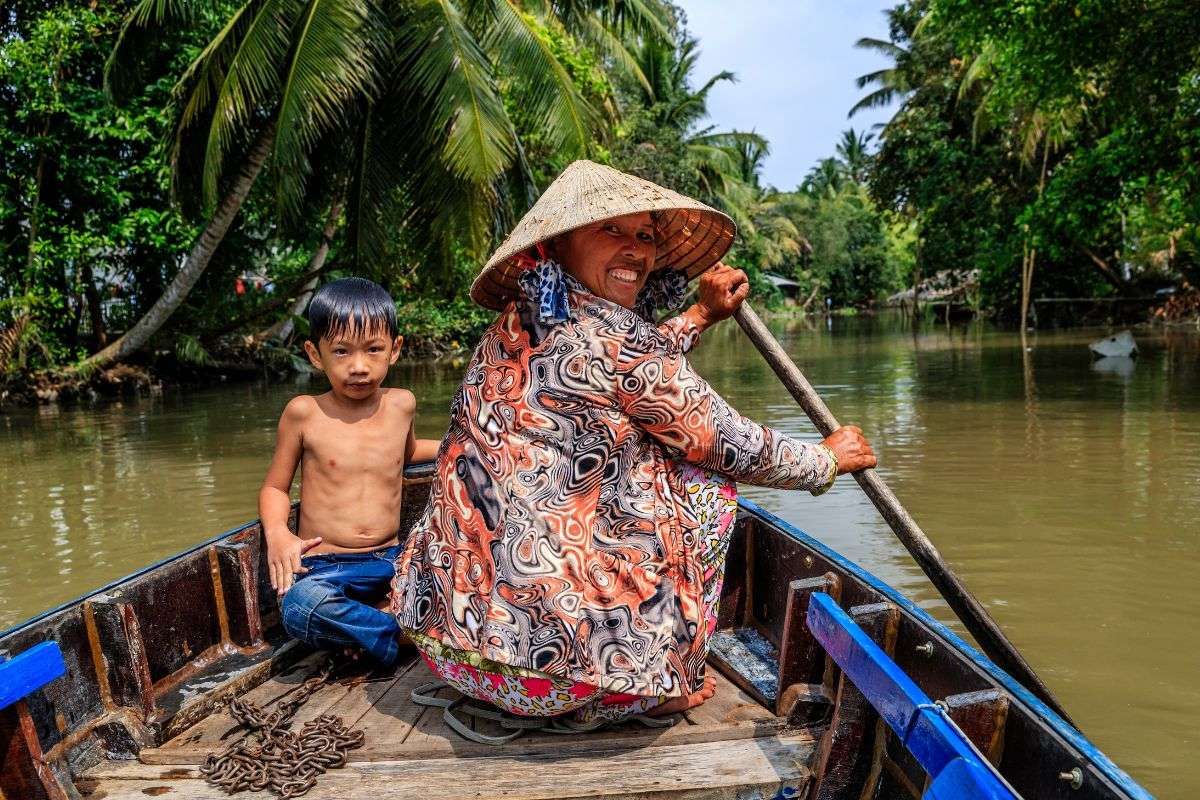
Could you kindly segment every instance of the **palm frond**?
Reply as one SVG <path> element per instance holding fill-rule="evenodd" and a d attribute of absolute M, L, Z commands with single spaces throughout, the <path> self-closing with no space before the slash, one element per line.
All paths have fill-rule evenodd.
<path fill-rule="evenodd" d="M 25 313 L 15 318 L 6 328 L 0 331 L 0 373 L 9 371 L 22 339 L 32 320 L 31 314 Z"/>
<path fill-rule="evenodd" d="M 417 0 L 414 4 L 414 17 L 411 24 L 404 26 L 397 42 L 396 50 L 404 71 L 416 90 L 430 105 L 433 116 L 444 132 L 444 144 L 440 157 L 453 176 L 479 185 L 488 184 L 507 169 L 515 155 L 515 135 L 497 88 L 491 62 L 465 23 L 457 7 L 449 0 Z"/>
<path fill-rule="evenodd" d="M 484 42 L 485 48 L 498 54 L 498 64 L 506 73 L 515 77 L 520 87 L 528 89 L 520 93 L 547 136 L 549 144 L 568 158 L 585 153 L 598 119 L 597 113 L 580 93 L 572 78 L 533 23 L 533 19 L 525 14 L 514 0 L 494 0 L 495 22 L 490 28 Z"/>
<path fill-rule="evenodd" d="M 382 48 L 382 29 L 369 0 L 309 0 L 295 32 L 288 65 L 280 90 L 278 129 L 274 155 L 279 189 L 276 197 L 285 216 L 296 214 L 302 205 L 306 179 L 310 171 L 308 154 L 321 136 L 340 125 L 357 98 L 371 98 L 375 92 L 375 70 Z"/>
<path fill-rule="evenodd" d="M 859 76 L 854 80 L 855 86 L 860 89 L 866 88 L 868 85 L 877 84 L 887 87 L 892 87 L 896 85 L 897 81 L 898 71 L 893 68 L 885 68 Z"/>
<path fill-rule="evenodd" d="M 580 33 L 582 39 L 597 50 L 602 55 L 608 57 L 617 68 L 635 80 L 650 97 L 654 98 L 654 90 L 637 57 L 629 48 L 624 40 L 598 18 L 594 16 L 588 16 Z"/>
<path fill-rule="evenodd" d="M 712 143 L 724 147 L 732 148 L 747 147 L 761 151 L 763 156 L 769 155 L 770 151 L 769 141 L 763 136 L 754 131 L 735 131 L 712 133 L 704 132 L 689 138 L 689 141 Z"/>
<path fill-rule="evenodd" d="M 994 52 L 994 48 L 989 42 L 979 55 L 966 58 L 966 66 L 957 91 L 957 99 L 961 100 L 982 81 L 990 77 Z"/>
<path fill-rule="evenodd" d="M 364 141 L 350 198 L 348 238 L 357 267 L 369 275 L 385 266 L 408 265 L 446 273 L 454 264 L 456 254 L 477 258 L 491 242 L 492 227 L 496 217 L 496 180 L 479 182 L 456 175 L 444 161 L 446 124 L 441 109 L 417 90 L 405 65 L 400 65 L 380 98 L 373 103 L 360 134 Z"/>
<path fill-rule="evenodd" d="M 188 334 L 180 334 L 175 338 L 174 349 L 175 355 L 181 362 L 201 366 L 210 366 L 216 363 L 215 359 L 196 337 Z"/>
<path fill-rule="evenodd" d="M 894 60 L 898 60 L 908 55 L 908 51 L 904 48 L 891 41 L 870 37 L 862 37 L 853 44 L 855 48 L 874 51 L 890 58 Z"/>
<path fill-rule="evenodd" d="M 219 182 L 223 174 L 225 157 L 245 130 L 253 115 L 264 108 L 274 108 L 280 81 L 278 65 L 285 62 L 291 43 L 290 33 L 299 10 L 297 0 L 266 0 L 255 13 L 230 60 L 213 105 L 205 146 L 201 183 L 205 203 L 216 203 Z"/>
<path fill-rule="evenodd" d="M 207 7 L 215 6 L 215 2 L 198 2 L 194 0 L 138 0 L 126 15 L 122 23 L 116 42 L 105 63 L 103 81 L 105 93 L 112 102 L 123 103 L 137 90 L 143 87 L 137 68 L 147 45 L 161 37 L 161 28 L 172 26 L 182 27 L 190 23 Z"/>
<path fill-rule="evenodd" d="M 262 5 L 261 0 L 250 0 L 234 12 L 228 20 L 177 80 L 171 94 L 182 107 L 177 123 L 177 129 L 185 129 L 195 124 L 207 113 L 211 112 L 211 100 L 219 90 L 230 59 L 237 50 L 237 46 Z"/>
<path fill-rule="evenodd" d="M 399 173 L 393 140 L 385 128 L 385 119 L 380 116 L 380 107 L 387 108 L 390 98 L 384 97 L 369 104 L 361 118 L 356 134 L 355 155 L 347 208 L 347 250 L 356 273 L 367 274 L 384 261 L 389 229 L 386 221 L 397 216 L 394 212 L 397 189 L 404 181 Z"/>
<path fill-rule="evenodd" d="M 727 148 L 721 145 L 705 142 L 689 141 L 686 145 L 687 158 L 695 168 L 704 170 L 712 174 L 723 176 L 732 176 L 738 174 L 739 168 L 736 156 Z"/>
<path fill-rule="evenodd" d="M 737 82 L 736 74 L 730 71 L 722 71 L 712 77 L 698 90 L 694 93 L 702 100 L 706 100 L 708 94 L 716 83 L 723 81 Z"/>
<path fill-rule="evenodd" d="M 894 89 L 886 87 L 872 92 L 862 98 L 852 107 L 848 113 L 848 118 L 853 116 L 860 111 L 889 105 L 895 100 L 899 93 Z"/>
<path fill-rule="evenodd" d="M 551 2 L 544 0 L 538 4 L 543 16 L 553 13 L 573 35 L 580 35 L 587 26 L 587 17 L 596 17 L 605 25 L 619 34 L 631 34 L 641 38 L 669 40 L 672 12 L 668 4 L 659 0 L 555 0 Z"/>

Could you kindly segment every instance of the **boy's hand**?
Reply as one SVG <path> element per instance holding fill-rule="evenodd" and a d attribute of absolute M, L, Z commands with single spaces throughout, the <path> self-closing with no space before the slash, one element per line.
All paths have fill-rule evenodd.
<path fill-rule="evenodd" d="M 293 584 L 295 575 L 308 573 L 308 569 L 301 564 L 301 557 L 322 542 L 321 536 L 303 540 L 288 531 L 267 535 L 268 557 L 269 572 L 272 586 L 279 596 L 283 596 Z"/>

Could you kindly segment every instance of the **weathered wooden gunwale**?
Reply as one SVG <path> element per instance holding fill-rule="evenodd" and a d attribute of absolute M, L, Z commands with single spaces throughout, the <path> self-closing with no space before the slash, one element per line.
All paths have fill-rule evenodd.
<path fill-rule="evenodd" d="M 697 710 L 676 734 L 612 733 L 549 741 L 518 740 L 507 754 L 467 753 L 466 742 L 444 738 L 422 717 L 423 711 L 405 703 L 400 687 L 411 671 L 352 686 L 335 686 L 311 709 L 345 707 L 373 726 L 366 747 L 349 767 L 323 778 L 313 796 L 418 796 L 400 791 L 383 794 L 386 784 L 407 785 L 408 769 L 462 791 L 482 769 L 498 776 L 527 761 L 581 780 L 611 780 L 619 768 L 647 784 L 591 784 L 587 796 L 701 796 L 704 786 L 723 796 L 702 774 L 726 769 L 728 755 L 755 767 L 738 778 L 767 791 L 766 777 L 786 775 L 793 787 L 811 782 L 813 798 L 919 797 L 927 778 L 850 682 L 844 679 L 802 623 L 810 596 L 817 590 L 830 594 L 929 696 L 945 702 L 955 720 L 1021 795 L 1030 798 L 1150 798 L 1082 736 L 961 639 L 886 584 L 782 520 L 743 500 L 729 557 L 718 628 L 723 642 L 710 660 L 722 673 L 722 696 L 735 699 L 746 719 L 703 720 L 727 707 L 719 700 Z M 227 697 L 246 693 L 263 701 L 285 681 L 297 682 L 314 663 L 305 649 L 284 641 L 262 554 L 261 527 L 252 522 L 0 634 L 0 655 L 16 654 L 45 639 L 59 642 L 69 673 L 0 714 L 0 797 L 68 798 L 77 790 L 107 798 L 145 796 L 155 787 L 179 788 L 188 797 L 218 796 L 189 770 L 203 758 L 177 755 L 195 733 L 210 737 L 222 723 L 213 710 Z M 404 532 L 425 504 L 430 464 L 407 469 Z M 561 797 L 527 785 L 513 785 L 494 797 Z M 651 781 L 669 767 L 685 778 L 677 787 Z M 395 731 L 411 717 L 410 732 L 399 739 L 413 748 L 398 757 Z M 36 767 L 32 772 L 14 767 L 22 759 Z M 706 732 L 681 745 L 679 735 Z M 421 792 L 423 800 L 452 794 Z"/>

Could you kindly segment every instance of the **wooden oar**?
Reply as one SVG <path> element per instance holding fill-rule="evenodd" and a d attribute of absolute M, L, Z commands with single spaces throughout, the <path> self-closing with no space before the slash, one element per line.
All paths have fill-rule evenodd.
<path fill-rule="evenodd" d="M 1068 722 L 1070 718 L 1050 691 L 978 601 L 959 580 L 918 525 L 873 468 L 854 473 L 854 477 L 894 532 L 987 655 L 999 666 Z M 814 389 L 748 303 L 743 302 L 733 316 L 822 435 L 829 436 L 840 424 Z"/>

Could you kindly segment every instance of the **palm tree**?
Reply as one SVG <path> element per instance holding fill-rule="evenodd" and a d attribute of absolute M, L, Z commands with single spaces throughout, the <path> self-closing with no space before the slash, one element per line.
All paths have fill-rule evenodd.
<path fill-rule="evenodd" d="M 977 139 L 983 134 L 1002 126 L 1007 128 L 1006 133 L 1014 142 L 1021 168 L 1025 170 L 1037 167 L 1036 198 L 1039 202 L 1043 197 L 1051 163 L 1051 155 L 1064 147 L 1085 116 L 1087 110 L 1082 104 L 1049 109 L 1035 106 L 1021 107 L 998 101 L 995 83 L 992 79 L 996 61 L 996 51 L 988 45 L 977 55 L 967 60 L 957 94 L 961 99 L 978 90 L 981 95 L 973 119 L 973 136 Z M 1023 246 L 1021 268 L 1020 330 L 1025 337 L 1032 296 L 1032 284 L 1038 252 L 1027 225 L 1023 232 Z M 1093 255 L 1102 272 L 1112 273 Z"/>
<path fill-rule="evenodd" d="M 851 128 L 843 132 L 842 139 L 836 146 L 836 153 L 843 165 L 846 173 L 853 182 L 862 184 L 866 182 L 868 172 L 873 158 L 868 149 L 870 142 L 875 138 L 874 134 L 866 133 L 858 134 Z"/>
<path fill-rule="evenodd" d="M 310 203 L 312 187 L 347 182 L 346 216 L 350 250 L 360 264 L 377 267 L 389 227 L 400 226 L 417 257 L 447 261 L 457 241 L 480 253 L 491 235 L 507 182 L 528 183 L 520 142 L 503 100 L 508 91 L 537 125 L 542 138 L 567 157 L 584 153 L 597 133 L 598 112 L 584 98 L 541 32 L 551 24 L 595 43 L 622 63 L 620 32 L 631 31 L 651 36 L 665 32 L 665 13 L 657 0 L 566 0 L 542 6 L 537 16 L 516 0 L 416 0 L 382 9 L 373 0 L 246 0 L 225 22 L 176 84 L 177 117 L 170 141 L 174 197 L 209 220 L 166 292 L 124 336 L 83 362 L 84 369 L 102 366 L 142 347 L 182 302 L 205 268 L 263 168 L 268 166 L 282 218 L 295 220 Z M 127 19 L 106 70 L 106 83 L 114 97 L 137 81 L 147 42 L 165 27 L 193 25 L 212 9 L 208 0 L 139 0 Z"/>
<path fill-rule="evenodd" d="M 847 178 L 844 163 L 833 157 L 827 157 L 819 161 L 807 173 L 800 186 L 800 191 L 814 197 L 821 195 L 833 195 L 840 191 L 845 184 Z"/>
<path fill-rule="evenodd" d="M 707 115 L 707 100 L 712 89 L 721 82 L 737 82 L 733 72 L 722 71 L 710 77 L 697 89 L 692 89 L 692 75 L 700 54 L 697 40 L 686 35 L 678 40 L 644 39 L 635 50 L 636 63 L 645 81 L 639 84 L 636 101 L 655 127 L 677 132 L 682 140 L 684 165 L 698 188 L 700 198 L 728 212 L 744 231 L 751 222 L 750 209 L 759 194 L 758 177 L 762 161 L 769 152 L 768 142 L 754 131 L 717 131 L 714 126 L 699 128 L 699 124 Z"/>
<path fill-rule="evenodd" d="M 914 3 L 907 7 L 899 6 L 883 11 L 888 20 L 890 39 L 886 40 L 870 37 L 863 37 L 854 42 L 856 48 L 875 52 L 891 60 L 892 65 L 857 77 L 854 82 L 859 89 L 873 88 L 850 108 L 848 118 L 863 110 L 888 106 L 898 100 L 902 100 L 921 84 L 916 63 L 916 54 L 911 46 L 924 13 L 923 3 Z"/>
<path fill-rule="evenodd" d="M 656 125 L 686 132 L 707 115 L 707 97 L 714 86 L 724 81 L 736 82 L 735 73 L 722 71 L 712 76 L 697 90 L 691 89 L 691 78 L 700 54 L 697 39 L 686 36 L 677 43 L 659 38 L 645 39 L 635 53 L 636 64 L 645 80 L 640 86 L 640 101 L 643 107 L 651 111 L 651 118 Z"/>

